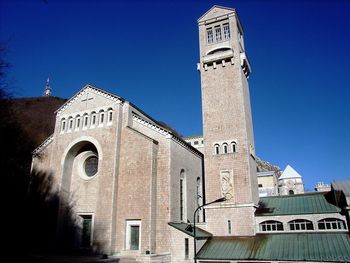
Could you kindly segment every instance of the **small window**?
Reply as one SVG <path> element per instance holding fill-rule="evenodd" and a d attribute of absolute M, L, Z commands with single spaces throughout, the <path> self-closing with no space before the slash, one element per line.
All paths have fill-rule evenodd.
<path fill-rule="evenodd" d="M 87 127 L 88 126 L 88 122 L 89 118 L 87 114 L 85 115 L 84 116 L 84 127 Z"/>
<path fill-rule="evenodd" d="M 180 221 L 185 221 L 186 217 L 187 217 L 186 214 L 186 177 L 184 169 L 181 169 L 180 174 L 179 191 L 180 207 Z"/>
<path fill-rule="evenodd" d="M 342 230 L 346 229 L 344 221 L 336 218 L 327 218 L 318 221 L 318 229 L 323 230 Z"/>
<path fill-rule="evenodd" d="M 228 234 L 231 234 L 232 231 L 231 220 L 228 220 Z"/>
<path fill-rule="evenodd" d="M 226 40 L 230 39 L 230 31 L 229 24 L 227 23 L 225 24 L 223 24 L 224 38 L 224 40 Z"/>
<path fill-rule="evenodd" d="M 103 125 L 104 121 L 104 112 L 100 112 L 100 125 Z"/>
<path fill-rule="evenodd" d="M 218 144 L 215 144 L 214 146 L 215 150 L 215 154 L 218 155 L 220 153 L 219 148 L 220 148 Z"/>
<path fill-rule="evenodd" d="M 184 180 L 182 179 L 180 179 L 180 220 L 183 221 L 184 219 Z"/>
<path fill-rule="evenodd" d="M 260 231 L 264 232 L 273 231 L 283 231 L 283 226 L 282 222 L 271 220 L 267 220 L 269 221 L 265 221 L 259 224 L 259 227 Z"/>
<path fill-rule="evenodd" d="M 294 195 L 294 191 L 293 190 L 289 190 L 289 195 Z"/>
<path fill-rule="evenodd" d="M 96 125 L 96 114 L 94 111 L 92 114 L 91 120 L 91 124 L 92 126 Z"/>
<path fill-rule="evenodd" d="M 232 152 L 235 153 L 237 150 L 236 143 L 234 142 L 231 143 Z"/>
<path fill-rule="evenodd" d="M 80 127 L 80 117 L 78 114 L 76 117 L 76 127 L 74 128 L 79 129 Z"/>
<path fill-rule="evenodd" d="M 189 239 L 187 238 L 185 238 L 185 259 L 188 259 L 189 257 Z"/>
<path fill-rule="evenodd" d="M 69 120 L 69 129 L 70 131 L 73 127 L 73 120 L 71 117 Z"/>
<path fill-rule="evenodd" d="M 223 145 L 223 153 L 226 154 L 228 153 L 228 146 L 225 142 Z"/>
<path fill-rule="evenodd" d="M 220 42 L 222 39 L 221 31 L 221 27 L 220 26 L 216 26 L 215 29 L 215 38 L 216 42 Z"/>
<path fill-rule="evenodd" d="M 108 121 L 111 122 L 112 122 L 113 118 L 113 113 L 111 109 L 108 114 L 109 114 L 108 117 Z"/>
<path fill-rule="evenodd" d="M 194 145 L 198 145 L 200 143 L 198 141 L 194 141 Z"/>
<path fill-rule="evenodd" d="M 262 184 L 258 184 L 259 189 L 260 188 L 264 186 Z"/>
<path fill-rule="evenodd" d="M 64 132 L 66 127 L 66 120 L 64 119 L 62 119 L 61 124 L 61 131 Z"/>
<path fill-rule="evenodd" d="M 212 28 L 208 28 L 207 31 L 207 43 L 209 44 L 213 43 L 213 33 Z"/>
<path fill-rule="evenodd" d="M 288 224 L 290 230 L 293 231 L 314 230 L 313 223 L 311 221 L 302 219 L 298 219 L 296 220 L 290 221 Z"/>
<path fill-rule="evenodd" d="M 92 177 L 97 174 L 98 168 L 98 158 L 96 156 L 92 156 L 87 159 L 86 160 L 84 164 L 84 168 L 85 172 L 88 177 Z"/>

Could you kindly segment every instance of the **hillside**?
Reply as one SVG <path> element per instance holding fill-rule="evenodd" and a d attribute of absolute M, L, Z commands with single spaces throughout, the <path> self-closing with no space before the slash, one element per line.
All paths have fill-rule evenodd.
<path fill-rule="evenodd" d="M 36 146 L 40 145 L 49 135 L 53 133 L 55 124 L 55 116 L 54 112 L 63 104 L 68 100 L 57 97 L 34 97 L 32 98 L 18 98 L 10 100 L 10 107 L 15 117 L 23 130 Z"/>

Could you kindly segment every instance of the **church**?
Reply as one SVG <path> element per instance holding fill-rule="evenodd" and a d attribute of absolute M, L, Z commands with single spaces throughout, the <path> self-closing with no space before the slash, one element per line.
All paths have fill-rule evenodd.
<path fill-rule="evenodd" d="M 333 196 L 322 193 L 317 193 L 259 197 L 259 193 L 253 128 L 248 81 L 251 69 L 244 45 L 244 32 L 235 9 L 218 6 L 214 6 L 198 19 L 200 55 L 197 67 L 201 77 L 203 135 L 195 138 L 182 138 L 173 130 L 156 121 L 143 110 L 119 96 L 89 84 L 85 86 L 57 110 L 54 133 L 34 151 L 32 169 L 53 173 L 56 188 L 60 196 L 60 213 L 65 213 L 63 203 L 69 203 L 73 212 L 72 219 L 76 225 L 75 243 L 78 248 L 89 248 L 120 257 L 129 257 L 141 262 L 190 262 L 194 259 L 201 262 L 327 262 L 350 261 L 349 214 L 349 204 L 339 206 L 339 202 L 331 202 Z M 58 219 L 58 232 L 63 231 L 66 221 Z M 343 195 L 348 196 L 346 189 L 334 189 Z"/>

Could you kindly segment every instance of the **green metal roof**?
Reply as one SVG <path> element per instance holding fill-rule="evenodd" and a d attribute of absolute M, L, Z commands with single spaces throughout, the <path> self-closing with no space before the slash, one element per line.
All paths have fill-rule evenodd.
<path fill-rule="evenodd" d="M 291 215 L 308 214 L 331 213 L 338 213 L 342 210 L 334 205 L 328 202 L 325 197 L 325 193 L 311 193 L 307 194 L 296 195 L 282 196 L 276 196 L 264 197 L 260 198 L 260 207 L 256 211 L 256 216 L 263 216 L 270 215 L 274 216 L 281 215 Z"/>
<path fill-rule="evenodd" d="M 193 225 L 193 224 L 168 222 L 168 224 L 173 227 L 187 234 L 192 237 L 194 236 Z M 212 236 L 212 234 L 200 228 L 196 227 L 196 239 L 206 239 Z"/>
<path fill-rule="evenodd" d="M 251 237 L 215 237 L 209 239 L 197 254 L 197 259 L 206 260 L 250 260 L 303 261 L 330 262 L 350 262 L 350 236 L 346 233 L 336 233 L 298 233 L 266 234 L 261 234 Z"/>

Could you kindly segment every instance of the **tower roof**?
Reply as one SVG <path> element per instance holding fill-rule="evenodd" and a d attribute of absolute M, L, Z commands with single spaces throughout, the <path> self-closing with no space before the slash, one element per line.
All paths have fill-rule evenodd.
<path fill-rule="evenodd" d="M 235 13 L 235 9 L 234 8 L 224 7 L 217 5 L 215 5 L 210 9 L 197 20 L 199 24 L 199 22 L 201 22 L 214 18 L 221 16 L 227 15 L 233 13 Z"/>
<path fill-rule="evenodd" d="M 283 179 L 294 178 L 301 178 L 302 176 L 289 165 L 287 165 L 281 176 L 280 175 L 279 180 Z"/>

